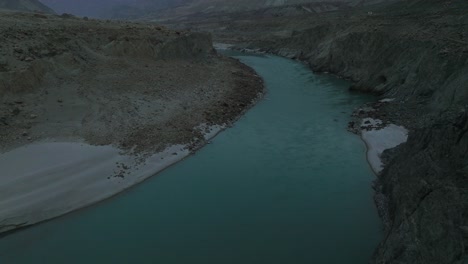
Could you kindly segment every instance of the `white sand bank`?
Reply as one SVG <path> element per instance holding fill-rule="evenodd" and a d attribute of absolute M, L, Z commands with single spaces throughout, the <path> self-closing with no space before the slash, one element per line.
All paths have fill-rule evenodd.
<path fill-rule="evenodd" d="M 64 214 L 71 211 L 94 203 L 114 195 L 147 178 L 189 155 L 189 151 L 185 149 L 183 145 L 175 145 L 142 161 L 133 156 L 121 155 L 119 149 L 109 146 L 95 146 L 79 143 L 38 143 L 25 146 L 0 155 L 0 166 L 2 170 L 0 177 L 0 233 L 20 226 L 29 225 Z"/>
<path fill-rule="evenodd" d="M 379 100 L 379 102 L 384 103 L 389 103 L 394 101 L 396 99 L 394 98 L 386 98 Z"/>
<path fill-rule="evenodd" d="M 367 146 L 367 159 L 375 173 L 380 173 L 383 168 L 383 164 L 381 160 L 381 156 L 384 151 L 395 147 L 401 144 L 406 142 L 408 137 L 408 131 L 404 127 L 391 124 L 381 128 L 372 128 L 369 130 L 363 130 L 361 135 Z M 362 121 L 362 126 L 372 126 L 372 127 L 381 125 L 383 121 L 376 119 L 367 118 Z M 368 121 L 367 124 L 364 122 Z"/>
<path fill-rule="evenodd" d="M 213 43 L 213 47 L 216 49 L 221 50 L 225 50 L 229 49 L 234 46 L 234 44 L 222 43 Z"/>

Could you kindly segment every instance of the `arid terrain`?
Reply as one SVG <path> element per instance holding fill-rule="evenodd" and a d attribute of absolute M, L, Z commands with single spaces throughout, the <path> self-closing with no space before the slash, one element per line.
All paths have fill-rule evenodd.
<path fill-rule="evenodd" d="M 64 139 L 83 138 L 86 142 L 99 145 L 113 144 L 125 149 L 156 151 L 170 144 L 195 142 L 202 139 L 201 132 L 194 128 L 203 123 L 219 125 L 230 122 L 240 114 L 262 90 L 261 80 L 249 69 L 234 60 L 218 56 L 212 47 L 211 38 L 207 34 L 168 30 L 159 26 L 133 23 L 90 20 L 65 16 L 12 13 L 2 15 L 0 23 L 2 55 L 0 63 L 1 74 L 0 94 L 2 95 L 0 109 L 0 146 L 3 151 L 28 143 L 45 139 Z"/>
<path fill-rule="evenodd" d="M 218 132 L 232 123 L 263 94 L 263 82 L 254 71 L 235 60 L 220 56 L 215 51 L 209 34 L 170 30 L 153 24 L 108 21 L 79 18 L 66 14 L 60 16 L 37 13 L 3 12 L 0 17 L 0 96 L 0 149 L 3 171 L 0 175 L 0 233 L 50 219 L 106 199 L 148 178 L 197 150 Z"/>
<path fill-rule="evenodd" d="M 459 264 L 468 262 L 468 164 L 466 159 L 468 148 L 468 5 L 465 0 L 345 1 L 276 2 L 266 1 L 260 6 L 241 0 L 225 5 L 213 0 L 199 0 L 160 11 L 136 9 L 129 13 L 118 13 L 117 17 L 131 18 L 141 22 L 102 21 L 65 15 L 60 16 L 39 14 L 3 13 L 0 19 L 0 124 L 0 150 L 4 152 L 26 144 L 50 140 L 83 141 L 93 145 L 113 145 L 127 153 L 156 153 L 173 144 L 181 144 L 196 148 L 204 143 L 202 124 L 223 125 L 236 119 L 262 93 L 262 82 L 253 71 L 234 60 L 219 56 L 212 47 L 212 41 L 230 44 L 234 49 L 275 54 L 304 62 L 314 71 L 332 73 L 353 82 L 351 90 L 374 94 L 385 100 L 362 106 L 351 114 L 349 130 L 360 134 L 380 127 L 369 120 L 379 119 L 384 124 L 402 125 L 409 130 L 408 142 L 382 153 L 384 169 L 379 171 L 374 186 L 376 204 L 385 227 L 385 234 L 372 259 L 372 263 Z M 158 26 L 155 22 L 164 23 L 166 27 Z"/>

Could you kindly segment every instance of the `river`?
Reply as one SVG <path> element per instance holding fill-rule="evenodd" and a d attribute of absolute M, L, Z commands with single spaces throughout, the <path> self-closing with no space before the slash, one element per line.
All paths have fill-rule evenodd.
<path fill-rule="evenodd" d="M 297 62 L 274 56 L 248 55 L 235 54 L 241 61 L 253 68 L 264 78 L 267 89 L 265 97 L 232 127 L 219 135 L 208 145 L 192 156 L 128 191 L 99 204 L 41 224 L 15 232 L 0 239 L 0 263 L 11 264 L 107 263 L 216 264 L 360 264 L 368 262 L 381 237 L 381 226 L 373 201 L 371 183 L 375 176 L 366 161 L 365 146 L 359 137 L 346 131 L 349 115 L 354 108 L 373 99 L 367 96 L 348 92 L 349 83 L 331 76 L 314 74 L 305 66 Z"/>

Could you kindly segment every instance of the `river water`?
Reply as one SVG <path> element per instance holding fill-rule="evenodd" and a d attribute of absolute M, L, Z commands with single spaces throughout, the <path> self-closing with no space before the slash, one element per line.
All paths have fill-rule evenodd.
<path fill-rule="evenodd" d="M 375 177 L 366 161 L 365 146 L 359 137 L 346 131 L 349 115 L 354 108 L 373 98 L 348 92 L 349 83 L 331 76 L 313 74 L 306 66 L 293 61 L 273 56 L 245 55 L 237 54 L 237 58 L 253 68 L 264 78 L 268 91 L 265 97 L 231 128 L 220 134 L 208 145 L 194 155 L 130 190 L 97 205 L 42 224 L 13 233 L 0 239 L 0 263 L 11 264 L 111 263 L 210 264 L 366 264 L 381 237 L 380 224 L 372 199 L 371 182 Z"/>

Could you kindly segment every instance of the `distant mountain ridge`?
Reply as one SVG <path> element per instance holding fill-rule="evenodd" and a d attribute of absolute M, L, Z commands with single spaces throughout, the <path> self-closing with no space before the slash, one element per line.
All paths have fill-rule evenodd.
<path fill-rule="evenodd" d="M 134 19 L 139 19 L 146 16 L 154 17 L 160 14 L 163 16 L 183 16 L 196 13 L 205 13 L 226 12 L 224 13 L 249 11 L 266 8 L 272 8 L 285 6 L 314 4 L 328 6 L 337 6 L 341 5 L 352 6 L 364 5 L 394 0 L 78 0 L 74 1 L 56 0 L 40 0 L 41 2 L 50 7 L 59 13 L 70 13 L 79 16 L 87 16 L 99 18 Z M 29 6 L 34 3 L 44 6 L 37 0 L 0 0 L 0 9 L 3 2 L 8 4 L 11 9 L 19 10 L 18 5 Z M 29 4 L 21 4 L 23 1 Z"/>
<path fill-rule="evenodd" d="M 153 11 L 168 8 L 172 8 L 190 1 L 191 0 L 77 0 L 73 1 L 59 0 L 40 0 L 45 4 L 51 7 L 59 13 L 70 13 L 79 16 L 86 16 L 98 18 L 109 18 L 122 16 L 123 17 L 128 17 L 142 14 L 149 10 Z"/>
<path fill-rule="evenodd" d="M 37 0 L 0 0 L 0 9 L 13 10 L 17 11 L 32 12 L 34 12 L 55 13 L 52 9 Z"/>
<path fill-rule="evenodd" d="M 128 6 L 115 7 L 112 11 L 111 17 L 116 18 L 121 18 L 138 19 L 144 17 L 148 18 L 155 17 L 177 17 L 195 14 L 226 13 L 249 11 L 270 8 L 298 5 L 308 5 L 312 4 L 317 6 L 324 5 L 323 11 L 327 11 L 329 7 L 344 6 L 359 6 L 379 3 L 393 1 L 395 0 L 178 0 L 174 1 L 142 0 L 135 0 L 129 9 Z"/>

